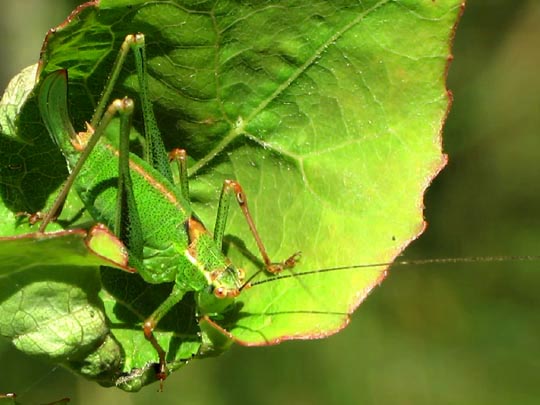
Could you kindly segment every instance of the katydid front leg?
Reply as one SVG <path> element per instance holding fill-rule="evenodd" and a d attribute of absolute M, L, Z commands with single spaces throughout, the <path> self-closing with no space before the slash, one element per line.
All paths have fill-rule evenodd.
<path fill-rule="evenodd" d="M 232 180 L 225 180 L 222 188 L 214 231 L 214 240 L 217 245 L 221 249 L 227 219 L 231 196 L 234 195 L 235 199 L 241 210 L 257 245 L 267 271 L 273 274 L 279 273 L 285 269 L 293 268 L 300 257 L 300 252 L 295 253 L 285 260 L 281 262 L 272 262 L 269 256 L 258 232 L 254 221 L 249 210 L 246 196 L 240 184 Z"/>

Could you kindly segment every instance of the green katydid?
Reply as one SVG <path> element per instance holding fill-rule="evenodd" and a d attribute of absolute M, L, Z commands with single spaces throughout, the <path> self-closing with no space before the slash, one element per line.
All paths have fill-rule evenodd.
<path fill-rule="evenodd" d="M 43 233 L 52 219 L 57 216 L 70 189 L 73 185 L 94 220 L 112 228 L 129 249 L 129 265 L 136 269 L 146 282 L 156 284 L 174 281 L 173 291 L 143 324 L 144 333 L 159 355 L 159 379 L 164 380 L 167 374 L 165 352 L 152 333 L 160 320 L 188 291 L 194 291 L 199 298 L 201 313 L 221 312 L 227 298 L 237 297 L 244 283 L 243 271 L 235 267 L 221 251 L 230 199 L 233 194 L 247 221 L 261 254 L 267 271 L 274 273 L 294 266 L 298 258 L 297 252 L 281 263 L 273 263 L 269 258 L 249 212 L 244 192 L 239 184 L 231 180 L 225 180 L 220 199 L 213 236 L 206 229 L 193 213 L 190 205 L 187 179 L 186 152 L 178 149 L 173 155 L 179 166 L 180 185 L 174 185 L 169 161 L 148 99 L 146 81 L 144 35 L 127 35 L 115 62 L 110 78 L 86 132 L 77 134 L 71 124 L 67 109 L 67 72 L 56 71 L 43 79 L 40 90 L 40 111 L 49 132 L 66 159 L 70 174 L 52 207 L 43 218 L 39 230 Z M 106 110 L 108 100 L 129 49 L 134 51 L 139 80 L 141 106 L 145 120 L 146 151 L 144 160 L 129 153 L 129 135 L 134 102 L 130 99 L 114 100 Z M 107 141 L 98 141 L 116 114 L 120 116 L 120 139 L 118 148 Z"/>

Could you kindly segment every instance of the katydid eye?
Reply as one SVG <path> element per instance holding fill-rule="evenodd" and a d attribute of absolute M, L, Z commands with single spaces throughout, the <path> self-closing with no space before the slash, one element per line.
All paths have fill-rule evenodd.
<path fill-rule="evenodd" d="M 227 297 L 227 290 L 223 287 L 216 287 L 213 292 L 216 297 L 219 298 L 223 298 Z"/>

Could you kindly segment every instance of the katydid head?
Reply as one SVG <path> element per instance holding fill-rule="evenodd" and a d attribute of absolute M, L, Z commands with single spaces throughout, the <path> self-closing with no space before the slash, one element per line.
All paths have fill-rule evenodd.
<path fill-rule="evenodd" d="M 213 314 L 222 312 L 232 303 L 232 299 L 239 295 L 245 276 L 245 274 L 243 270 L 234 266 L 228 258 L 223 254 L 215 243 L 212 237 L 206 230 L 202 224 L 194 218 L 190 218 L 188 222 L 188 232 L 190 239 L 190 245 L 188 249 L 190 261 L 204 274 L 205 282 L 205 288 L 194 288 L 199 311 L 199 315 Z"/>
<path fill-rule="evenodd" d="M 243 270 L 229 263 L 226 267 L 210 272 L 210 281 L 207 288 L 197 293 L 196 297 L 199 315 L 218 314 L 224 312 L 233 303 L 233 299 L 239 295 L 244 281 L 245 275 Z"/>
<path fill-rule="evenodd" d="M 233 298 L 239 295 L 245 278 L 245 273 L 243 269 L 235 267 L 234 265 L 230 264 L 223 270 L 215 271 L 211 273 L 213 292 L 214 296 L 220 299 L 227 298 Z"/>

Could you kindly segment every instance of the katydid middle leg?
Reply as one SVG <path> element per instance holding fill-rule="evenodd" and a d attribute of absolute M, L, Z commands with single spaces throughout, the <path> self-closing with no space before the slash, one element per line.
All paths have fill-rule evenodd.
<path fill-rule="evenodd" d="M 171 293 L 167 298 L 152 314 L 152 315 L 145 320 L 143 326 L 144 337 L 150 342 L 158 354 L 159 360 L 159 370 L 156 376 L 162 383 L 166 379 L 167 375 L 166 362 L 166 352 L 158 342 L 153 332 L 160 320 L 182 299 L 186 292 L 186 291 L 180 288 L 178 284 L 175 284 Z"/>
<path fill-rule="evenodd" d="M 246 196 L 240 184 L 232 180 L 225 180 L 221 192 L 214 230 L 214 241 L 219 249 L 222 250 L 222 245 L 230 203 L 230 199 L 233 194 L 244 216 L 262 257 L 266 270 L 271 273 L 278 273 L 285 269 L 293 268 L 301 255 L 298 251 L 285 260 L 277 263 L 271 261 L 256 227 L 248 207 Z M 189 201 L 189 185 L 187 169 L 187 155 L 185 149 L 176 149 L 169 153 L 169 158 L 177 163 L 179 173 L 180 185 L 180 190 L 185 199 Z"/>

